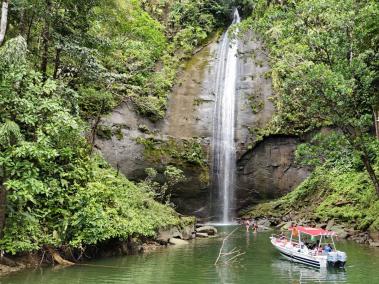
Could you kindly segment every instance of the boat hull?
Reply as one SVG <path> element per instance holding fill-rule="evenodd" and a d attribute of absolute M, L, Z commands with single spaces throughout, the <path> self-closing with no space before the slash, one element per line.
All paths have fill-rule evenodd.
<path fill-rule="evenodd" d="M 296 262 L 315 267 L 327 267 L 327 257 L 325 256 L 320 255 L 318 256 L 306 255 L 300 252 L 300 248 L 298 251 L 296 248 L 290 248 L 283 245 L 283 246 L 279 245 L 276 241 L 276 238 L 272 238 L 271 241 L 273 245 L 280 253 L 283 256 L 287 259 Z"/>
<path fill-rule="evenodd" d="M 300 263 L 314 267 L 323 268 L 329 267 L 340 268 L 344 268 L 346 261 L 346 255 L 342 252 L 333 252 L 334 258 L 328 258 L 328 255 L 322 254 L 317 254 L 307 249 L 301 249 L 298 247 L 292 245 L 285 240 L 279 240 L 275 237 L 271 237 L 271 242 L 275 248 L 279 251 L 282 256 L 291 261 L 295 262 Z M 342 261 L 338 257 L 339 254 L 344 254 L 344 257 Z M 329 257 L 333 255 L 330 253 Z"/>

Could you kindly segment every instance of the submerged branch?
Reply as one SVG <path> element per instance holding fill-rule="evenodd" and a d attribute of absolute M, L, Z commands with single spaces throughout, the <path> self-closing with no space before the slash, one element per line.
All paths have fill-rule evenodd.
<path fill-rule="evenodd" d="M 239 226 L 232 231 L 223 239 L 222 244 L 220 248 L 218 256 L 214 264 L 215 265 L 217 265 L 221 257 L 222 256 L 229 255 L 237 253 L 237 255 L 240 251 L 235 248 L 234 248 L 229 252 L 223 253 L 223 248 L 224 250 L 225 243 L 231 235 L 235 233 L 239 228 Z"/>

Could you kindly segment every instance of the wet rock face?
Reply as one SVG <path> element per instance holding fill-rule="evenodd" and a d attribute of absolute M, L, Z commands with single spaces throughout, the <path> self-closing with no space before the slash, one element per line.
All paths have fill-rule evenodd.
<path fill-rule="evenodd" d="M 237 168 L 236 185 L 236 211 L 245 208 L 264 199 L 271 199 L 279 197 L 292 190 L 308 176 L 308 170 L 297 166 L 294 162 L 294 153 L 299 142 L 296 137 L 270 137 L 259 143 L 252 149 L 247 148 L 255 139 L 256 130 L 263 128 L 270 122 L 275 110 L 270 98 L 273 94 L 271 75 L 267 57 L 262 43 L 254 33 L 250 32 L 242 38 L 239 52 L 240 60 L 239 79 L 237 83 L 237 93 L 238 97 L 236 131 Z"/>
<path fill-rule="evenodd" d="M 195 168 L 188 168 L 184 170 L 184 174 L 186 177 L 186 182 L 179 184 L 174 191 L 171 197 L 171 201 L 176 205 L 176 210 L 185 215 L 194 215 L 200 218 L 206 218 L 209 214 L 209 185 L 202 182 L 199 178 L 199 170 Z"/>
<path fill-rule="evenodd" d="M 138 180 L 145 177 L 145 168 L 152 167 L 152 163 L 146 160 L 143 153 L 144 151 L 144 146 L 137 143 L 136 138 L 145 136 L 146 135 L 139 130 L 139 126 L 144 125 L 150 129 L 154 129 L 154 125 L 148 120 L 137 115 L 131 104 L 125 103 L 115 109 L 110 116 L 102 119 L 102 126 L 110 129 L 117 130 L 118 135 L 114 135 L 109 139 L 97 137 L 95 144 L 96 148 L 100 150 L 106 160 L 115 168 L 119 170 L 127 177 L 132 180 Z"/>
<path fill-rule="evenodd" d="M 307 170 L 297 167 L 294 163 L 294 151 L 298 142 L 296 138 L 288 137 L 278 137 L 268 138 L 256 146 L 253 150 L 249 150 L 248 146 L 254 139 L 254 130 L 265 127 L 270 120 L 274 112 L 274 108 L 270 99 L 272 95 L 272 85 L 268 61 L 260 41 L 251 31 L 241 39 L 238 51 L 239 61 L 237 86 L 236 117 L 236 148 L 238 161 L 237 166 L 236 186 L 237 210 L 246 207 L 262 199 L 278 197 L 291 190 L 303 180 L 308 174 Z M 158 168 L 165 166 L 164 162 L 151 161 L 144 155 L 144 146 L 136 142 L 138 137 L 153 137 L 164 140 L 170 137 L 177 139 L 190 139 L 194 137 L 199 137 L 208 157 L 210 170 L 212 158 L 211 147 L 215 99 L 214 84 L 217 45 L 217 39 L 205 47 L 188 62 L 179 76 L 169 100 L 166 118 L 159 122 L 153 123 L 137 114 L 131 104 L 125 103 L 118 107 L 110 116 L 103 118 L 102 125 L 108 127 L 114 135 L 108 139 L 97 137 L 96 146 L 110 163 L 128 178 L 137 181 L 146 177 L 145 169 L 149 167 Z M 186 182 L 179 184 L 172 194 L 171 200 L 175 203 L 177 211 L 184 214 L 195 215 L 202 218 L 209 216 L 210 190 L 210 185 L 204 181 L 204 171 L 198 167 L 182 165 L 181 168 L 187 178 Z"/>
<path fill-rule="evenodd" d="M 270 75 L 270 68 L 268 64 L 268 59 L 261 42 L 253 32 L 249 32 L 240 40 L 239 51 L 239 76 L 237 81 L 236 130 L 236 143 L 237 157 L 242 156 L 248 149 L 248 145 L 254 138 L 255 129 L 263 128 L 269 123 L 274 113 L 274 107 L 270 99 L 272 95 L 272 83 Z"/>
<path fill-rule="evenodd" d="M 199 52 L 188 62 L 179 76 L 168 103 L 168 109 L 165 119 L 156 123 L 153 123 L 137 114 L 130 103 L 125 103 L 121 105 L 109 116 L 102 119 L 102 126 L 118 131 L 117 135 L 113 135 L 109 140 L 97 136 L 96 143 L 96 148 L 100 150 L 107 161 L 114 167 L 120 170 L 129 180 L 137 181 L 146 178 L 145 168 L 161 169 L 169 164 L 162 157 L 162 161 L 148 159 L 144 152 L 145 147 L 137 142 L 137 138 L 153 137 L 158 140 L 177 139 L 190 139 L 198 136 L 205 153 L 206 159 L 210 151 L 210 138 L 212 134 L 212 127 L 214 96 L 211 88 L 212 84 L 210 75 L 214 61 L 212 60 L 217 43 L 214 41 Z M 179 166 L 175 165 L 183 171 L 186 178 L 185 182 L 177 185 L 171 196 L 171 200 L 176 206 L 176 210 L 182 214 L 193 215 L 204 218 L 208 216 L 209 188 L 207 172 L 199 166 L 189 165 L 184 162 Z"/>
<path fill-rule="evenodd" d="M 253 149 L 245 153 L 240 159 L 237 164 L 237 183 L 236 187 L 237 193 L 237 209 L 241 209 L 255 203 L 260 200 L 265 199 L 271 199 L 279 197 L 290 191 L 302 182 L 309 174 L 308 169 L 296 165 L 294 161 L 296 146 L 299 142 L 296 137 L 269 137 L 261 142 Z"/>

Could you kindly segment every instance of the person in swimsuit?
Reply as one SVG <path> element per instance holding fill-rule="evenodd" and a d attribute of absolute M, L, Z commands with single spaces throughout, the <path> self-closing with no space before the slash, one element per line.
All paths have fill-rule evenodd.
<path fill-rule="evenodd" d="M 246 229 L 247 232 L 249 232 L 250 224 L 250 220 L 248 219 L 247 218 L 244 222 Z"/>

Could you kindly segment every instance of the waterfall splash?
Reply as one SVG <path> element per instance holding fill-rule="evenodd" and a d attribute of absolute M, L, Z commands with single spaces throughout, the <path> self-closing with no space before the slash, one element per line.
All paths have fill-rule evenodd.
<path fill-rule="evenodd" d="M 234 185 L 236 166 L 235 145 L 234 141 L 235 131 L 235 100 L 238 59 L 237 55 L 238 41 L 230 39 L 229 34 L 230 27 L 222 38 L 217 52 L 216 75 L 214 83 L 214 90 L 216 98 L 213 128 L 213 189 L 211 201 L 212 212 L 216 217 L 216 221 L 226 224 L 232 221 L 234 210 Z M 240 22 L 240 18 L 237 8 L 234 13 L 234 17 L 232 25 Z"/>

